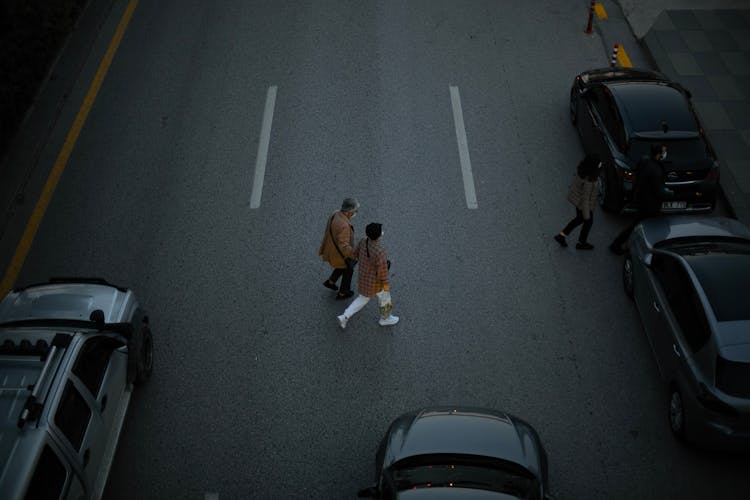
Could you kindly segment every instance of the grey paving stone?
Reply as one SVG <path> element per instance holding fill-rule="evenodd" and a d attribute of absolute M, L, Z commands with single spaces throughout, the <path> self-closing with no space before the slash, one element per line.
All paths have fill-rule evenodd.
<path fill-rule="evenodd" d="M 750 98 L 750 76 L 746 75 L 738 75 L 733 77 L 736 83 L 739 88 L 744 94 Z"/>
<path fill-rule="evenodd" d="M 685 52 L 689 51 L 689 48 L 683 39 L 679 31 L 675 30 L 670 30 L 668 31 L 657 31 L 656 35 L 663 49 L 668 52 Z"/>
<path fill-rule="evenodd" d="M 655 63 L 658 70 L 668 75 L 674 75 L 675 71 L 669 58 L 660 43 L 654 31 L 650 30 L 645 36 L 643 40 L 645 46 L 651 55 Z"/>
<path fill-rule="evenodd" d="M 745 143 L 749 148 L 750 146 L 750 128 L 742 130 L 738 130 L 738 132 Z"/>
<path fill-rule="evenodd" d="M 724 75 L 729 74 L 728 69 L 717 53 L 711 52 L 707 52 L 705 53 L 697 53 L 693 54 L 694 59 L 705 75 Z"/>
<path fill-rule="evenodd" d="M 694 101 L 693 103 L 700 118 L 702 125 L 705 130 L 732 130 L 734 127 L 729 116 L 720 102 L 714 101 Z"/>
<path fill-rule="evenodd" d="M 738 12 L 735 10 L 715 10 L 716 17 L 720 19 L 726 29 L 748 29 L 748 23 L 744 16 L 738 15 Z"/>
<path fill-rule="evenodd" d="M 705 10 L 695 14 L 700 25 L 703 30 L 720 30 L 724 29 L 724 25 L 721 19 L 719 19 L 714 11 Z"/>
<path fill-rule="evenodd" d="M 745 195 L 750 195 L 750 159 L 746 160 L 729 160 L 725 162 L 725 166 L 730 169 L 738 186 Z"/>
<path fill-rule="evenodd" d="M 691 53 L 685 52 L 667 52 L 668 57 L 677 74 L 683 76 L 688 76 L 703 75 L 704 73 Z"/>
<path fill-rule="evenodd" d="M 724 30 L 706 30 L 705 34 L 716 51 L 735 51 L 739 50 L 739 46 L 735 38 L 731 36 L 731 34 Z"/>
<path fill-rule="evenodd" d="M 743 139 L 740 133 L 736 130 L 712 130 L 708 135 L 712 144 L 717 151 L 720 161 L 725 164 L 729 161 L 736 160 L 745 160 L 750 159 L 750 147 Z"/>
<path fill-rule="evenodd" d="M 672 22 L 666 11 L 662 11 L 654 22 L 652 26 L 651 30 L 661 31 L 666 30 L 675 30 L 676 28 Z"/>
<path fill-rule="evenodd" d="M 696 16 L 692 10 L 668 10 L 667 13 L 669 17 L 677 29 L 682 30 L 696 30 L 701 28 Z"/>
<path fill-rule="evenodd" d="M 731 74 L 736 75 L 750 75 L 750 58 L 746 52 L 720 52 L 720 56 Z"/>
<path fill-rule="evenodd" d="M 691 93 L 694 100 L 701 101 L 718 101 L 719 97 L 716 91 L 708 79 L 704 76 L 680 76 L 676 80 Z"/>
<path fill-rule="evenodd" d="M 735 129 L 746 129 L 750 130 L 750 102 L 745 100 L 741 101 L 722 101 L 721 104 L 729 117 Z"/>
<path fill-rule="evenodd" d="M 745 99 L 750 96 L 745 94 L 738 83 L 733 76 L 725 75 L 712 75 L 706 77 L 711 86 L 714 90 L 719 100 L 726 101 L 737 101 Z"/>
<path fill-rule="evenodd" d="M 713 46 L 703 30 L 684 30 L 679 32 L 690 51 L 697 52 L 702 52 L 713 51 Z"/>
<path fill-rule="evenodd" d="M 750 50 L 750 30 L 745 29 L 739 30 L 731 29 L 733 30 L 729 30 L 729 33 L 733 39 L 737 42 L 738 50 L 746 51 Z"/>

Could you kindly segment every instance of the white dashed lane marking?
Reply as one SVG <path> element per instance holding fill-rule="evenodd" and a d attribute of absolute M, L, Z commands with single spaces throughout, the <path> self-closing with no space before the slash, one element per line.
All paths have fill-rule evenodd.
<path fill-rule="evenodd" d="M 250 209 L 256 209 L 260 207 L 264 178 L 268 154 L 273 116 L 277 91 L 277 86 L 272 86 L 268 88 L 263 117 L 255 169 L 255 173 L 252 190 L 250 204 Z"/>
<path fill-rule="evenodd" d="M 459 90 L 457 86 L 449 86 L 457 140 L 463 179 L 467 208 L 474 209 L 478 208 L 469 152 L 468 143 L 464 123 L 461 105 Z"/>

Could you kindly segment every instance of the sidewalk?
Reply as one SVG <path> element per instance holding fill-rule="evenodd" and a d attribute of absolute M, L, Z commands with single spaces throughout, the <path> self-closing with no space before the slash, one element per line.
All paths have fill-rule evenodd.
<path fill-rule="evenodd" d="M 726 199 L 736 217 L 750 226 L 750 0 L 620 0 L 620 6 L 634 35 L 640 39 L 659 71 L 680 83 L 692 93 L 692 99 L 710 141 L 716 150 L 720 163 L 720 183 Z"/>

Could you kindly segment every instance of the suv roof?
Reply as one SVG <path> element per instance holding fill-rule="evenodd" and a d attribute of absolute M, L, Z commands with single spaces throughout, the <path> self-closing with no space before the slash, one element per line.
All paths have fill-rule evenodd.
<path fill-rule="evenodd" d="M 62 390 L 63 397 L 70 382 L 70 374 L 75 374 L 79 383 L 86 384 L 83 376 L 89 373 L 82 364 L 80 373 L 76 367 L 82 353 L 98 351 L 86 351 L 85 347 L 90 339 L 107 339 L 124 346 L 134 331 L 133 319 L 139 307 L 132 292 L 97 279 L 54 279 L 49 283 L 15 289 L 0 302 L 0 488 L 3 498 L 21 498 L 26 492 L 40 456 L 44 457 L 43 450 L 48 446 L 62 458 L 65 454 L 56 433 L 50 432 L 49 419 L 58 407 L 58 396 Z M 86 488 L 96 488 L 90 484 Z"/>

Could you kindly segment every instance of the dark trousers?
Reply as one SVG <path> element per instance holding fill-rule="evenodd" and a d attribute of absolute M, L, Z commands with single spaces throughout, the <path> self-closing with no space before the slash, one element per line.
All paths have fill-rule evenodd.
<path fill-rule="evenodd" d="M 648 217 L 648 215 L 644 214 L 637 214 L 634 218 L 631 224 L 630 224 L 623 229 L 614 240 L 611 245 L 612 247 L 621 249 L 622 247 L 627 241 L 636 225 Z"/>
<path fill-rule="evenodd" d="M 342 282 L 339 289 L 339 293 L 344 292 L 350 291 L 351 287 L 351 283 L 354 269 L 353 266 L 348 266 L 345 268 L 335 268 L 329 278 L 330 282 L 336 283 L 343 274 Z"/>
<path fill-rule="evenodd" d="M 591 212 L 588 220 L 584 220 L 582 211 L 580 209 L 576 209 L 576 217 L 569 222 L 562 231 L 565 235 L 570 235 L 570 232 L 578 226 L 583 224 L 579 237 L 579 242 L 583 243 L 587 242 L 588 235 L 593 224 L 593 212 Z"/>

